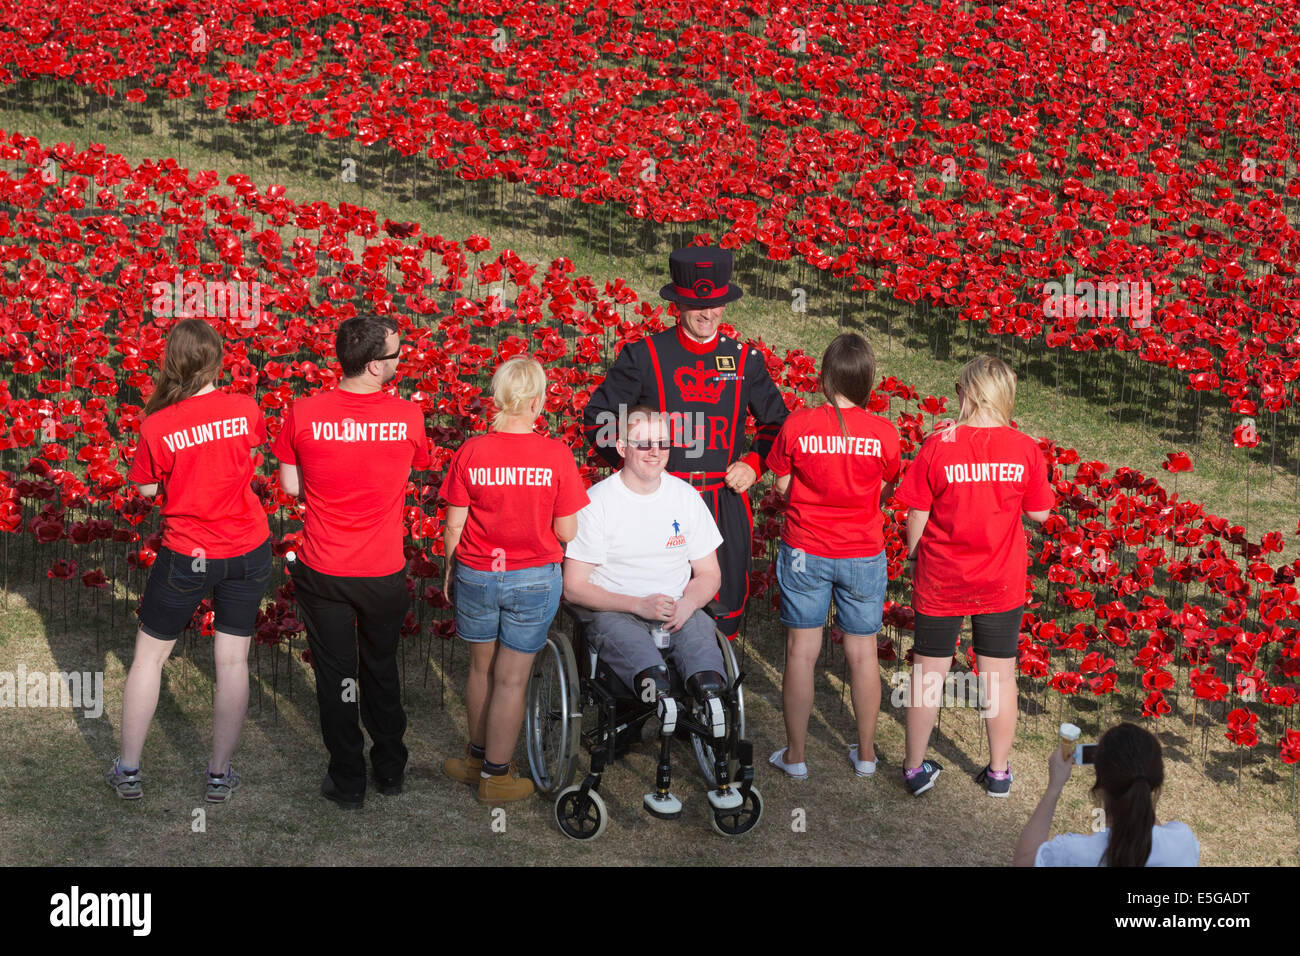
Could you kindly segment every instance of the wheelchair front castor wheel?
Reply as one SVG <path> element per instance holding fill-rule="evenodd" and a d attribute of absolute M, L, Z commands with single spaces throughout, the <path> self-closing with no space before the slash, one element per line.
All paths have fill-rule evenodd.
<path fill-rule="evenodd" d="M 741 805 L 733 809 L 721 810 L 714 810 L 711 822 L 713 829 L 721 835 L 733 837 L 745 835 L 759 823 L 762 813 L 762 799 L 760 793 L 756 787 L 751 786 Z"/>
<path fill-rule="evenodd" d="M 555 803 L 555 816 L 561 832 L 573 839 L 581 841 L 593 840 L 602 834 L 608 822 L 608 813 L 603 800 L 597 792 L 589 789 L 585 794 L 580 786 L 574 785 L 562 790 Z"/>

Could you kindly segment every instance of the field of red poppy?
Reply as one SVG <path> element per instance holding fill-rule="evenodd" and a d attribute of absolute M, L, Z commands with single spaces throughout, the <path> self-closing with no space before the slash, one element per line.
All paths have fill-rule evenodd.
<path fill-rule="evenodd" d="M 1156 729 L 1178 767 L 1167 806 L 1207 833 L 1207 862 L 1297 862 L 1294 812 L 1300 637 L 1293 524 L 1300 452 L 1294 381 L 1300 370 L 1294 283 L 1295 93 L 1282 70 L 1300 37 L 1284 12 L 1267 22 L 1215 5 L 1237 32 L 1195 32 L 1195 15 L 1065 6 L 1028 13 L 972 6 L 726 5 L 692 22 L 681 4 L 468 5 L 236 4 L 218 18 L 179 2 L 131 14 L 75 3 L 51 17 L 1 3 L 0 282 L 0 540 L 17 609 L 5 614 L 0 668 L 52 657 L 54 669 L 106 669 L 112 701 L 137 599 L 158 545 L 156 510 L 121 479 L 171 316 L 206 313 L 227 338 L 227 384 L 258 397 L 273 433 L 293 397 L 333 382 L 332 326 L 360 309 L 393 313 L 410 343 L 396 388 L 423 405 L 438 457 L 412 486 L 407 515 L 415 609 L 407 623 L 407 687 L 431 768 L 459 737 L 453 620 L 441 597 L 439 483 L 450 454 L 492 411 L 482 389 L 497 359 L 529 350 L 548 368 L 547 428 L 586 459 L 575 417 L 620 344 L 672 321 L 652 295 L 671 244 L 714 241 L 735 249 L 745 296 L 727 316 L 761 347 L 792 408 L 816 397 L 816 355 L 839 328 L 859 328 L 875 343 L 884 375 L 871 404 L 897 422 L 908 454 L 945 414 L 954 370 L 972 352 L 998 351 L 1022 373 L 1017 418 L 1050 459 L 1059 507 L 1035 535 L 1020 658 L 1026 727 L 1015 758 L 1021 814 L 994 813 L 953 786 L 961 813 L 1013 838 L 1033 802 L 1035 748 L 1063 715 L 1092 733 L 1123 717 Z M 258 687 L 274 695 L 243 746 L 277 754 L 260 772 L 302 784 L 281 808 L 301 821 L 309 817 L 316 746 L 299 621 L 283 588 L 268 597 L 258 628 Z M 770 555 L 780 527 L 777 501 L 758 488 L 750 635 L 760 750 L 779 732 L 779 650 Z M 212 614 L 202 607 L 161 720 L 161 769 L 197 759 L 209 689 L 200 661 Z M 61 725 L 62 790 L 78 793 L 113 754 L 110 719 Z M 888 549 L 894 581 L 880 655 L 894 669 L 911 653 L 898 510 L 890 510 Z M 832 643 L 821 693 L 823 764 L 833 768 L 846 729 Z M 834 819 L 792 857 L 854 859 L 871 852 L 848 819 Z M 793 810 L 833 812 L 836 784 L 811 785 L 806 808 L 789 782 L 773 782 L 773 830 L 788 831 Z M 405 797 L 412 843 L 465 822 L 446 786 L 429 776 L 442 829 Z M 270 475 L 258 485 L 282 554 L 296 541 L 297 515 Z M 977 725 L 957 711 L 945 758 L 979 764 Z M 267 863 L 263 827 L 244 818 L 236 843 L 210 843 Z M 885 862 L 936 861 L 884 825 Z M 78 852 L 113 860 L 130 843 L 96 830 Z M 33 739 L 43 717 L 32 711 L 0 733 L 5 748 Z M 14 795 L 6 801 L 33 832 L 50 801 Z M 467 836 L 461 860 L 492 846 L 488 830 Z M 79 820 L 103 802 L 90 794 L 64 805 Z M 881 733 L 886 758 L 901 756 L 901 728 Z M 217 284 L 254 309 L 202 299 Z M 647 767 L 640 770 L 621 801 L 630 816 Z M 305 837 L 310 861 L 327 861 L 331 848 Z M 544 829 L 544 813 L 527 809 L 527 836 Z M 634 860 L 641 819 L 619 852 Z"/>

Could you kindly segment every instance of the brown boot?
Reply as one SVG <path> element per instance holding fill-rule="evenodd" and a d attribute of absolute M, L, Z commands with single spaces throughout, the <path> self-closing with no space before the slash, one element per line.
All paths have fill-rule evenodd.
<path fill-rule="evenodd" d="M 482 803 L 498 804 L 526 799 L 534 794 L 535 788 L 531 779 L 521 778 L 517 775 L 517 768 L 512 764 L 507 774 L 483 777 L 479 776 L 477 800 Z"/>
<path fill-rule="evenodd" d="M 467 749 L 467 756 L 462 758 L 448 758 L 443 765 L 443 772 L 452 779 L 473 787 L 477 787 L 480 778 L 482 767 L 482 758 L 470 756 Z"/>

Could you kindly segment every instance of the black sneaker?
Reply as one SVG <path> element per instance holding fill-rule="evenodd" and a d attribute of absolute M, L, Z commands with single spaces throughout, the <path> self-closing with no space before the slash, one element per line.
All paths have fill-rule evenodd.
<path fill-rule="evenodd" d="M 924 760 L 918 771 L 909 778 L 904 771 L 905 781 L 910 793 L 915 797 L 933 788 L 935 781 L 941 772 L 942 768 L 938 761 Z"/>
<path fill-rule="evenodd" d="M 362 808 L 364 801 L 364 794 L 347 794 L 338 789 L 331 776 L 327 773 L 321 787 L 321 795 L 334 802 L 344 809 L 357 810 Z"/>
<path fill-rule="evenodd" d="M 385 796 L 394 796 L 399 795 L 403 792 L 404 777 L 404 773 L 400 773 L 392 777 L 382 777 L 376 772 L 372 772 L 373 778 L 379 793 Z"/>
<path fill-rule="evenodd" d="M 1008 797 L 1013 779 L 1009 765 L 1005 772 L 996 773 L 992 771 L 989 764 L 975 776 L 975 781 L 983 785 L 989 797 Z"/>

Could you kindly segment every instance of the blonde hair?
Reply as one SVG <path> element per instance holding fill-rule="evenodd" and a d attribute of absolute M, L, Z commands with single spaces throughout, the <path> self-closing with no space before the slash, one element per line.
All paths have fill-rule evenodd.
<path fill-rule="evenodd" d="M 1000 421 L 1004 425 L 1009 425 L 1014 406 L 1016 389 L 1016 376 L 1005 362 L 993 356 L 981 355 L 967 363 L 960 371 L 958 383 L 962 390 L 959 423 L 966 421 L 982 410 Z"/>
<path fill-rule="evenodd" d="M 143 408 L 146 417 L 192 396 L 207 385 L 215 382 L 223 367 L 223 349 L 221 337 L 212 326 L 202 319 L 188 318 L 176 322 L 168 337 L 162 364 L 154 379 L 154 388 Z"/>
<path fill-rule="evenodd" d="M 528 404 L 535 398 L 544 398 L 547 384 L 546 374 L 541 364 L 531 357 L 516 356 L 502 363 L 494 373 L 491 384 L 494 403 L 498 410 L 492 420 L 493 429 L 500 429 L 508 416 L 528 416 Z"/>

